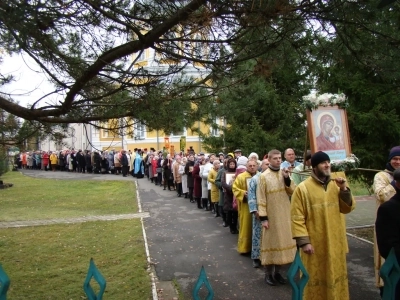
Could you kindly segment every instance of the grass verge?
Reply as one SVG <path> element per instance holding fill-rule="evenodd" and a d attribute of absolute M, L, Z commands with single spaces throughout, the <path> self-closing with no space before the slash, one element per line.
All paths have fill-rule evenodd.
<path fill-rule="evenodd" d="M 85 299 L 86 297 L 82 287 L 88 270 L 90 258 L 93 258 L 96 265 L 107 281 L 105 299 L 151 299 L 151 285 L 147 270 L 147 263 L 143 243 L 141 224 L 139 219 L 102 222 L 101 221 L 69 225 L 55 225 L 21 228 L 0 229 L 0 255 L 2 266 L 10 278 L 11 285 L 7 295 L 11 299 Z"/>
<path fill-rule="evenodd" d="M 88 270 L 90 258 L 93 258 L 96 265 L 107 281 L 107 285 L 104 299 L 122 300 L 129 299 L 151 299 L 151 283 L 148 272 L 140 219 L 130 220 L 100 221 L 72 224 L 62 224 L 32 227 L 0 229 L 0 263 L 10 278 L 11 284 L 7 296 L 11 299 L 87 299 L 82 288 Z M 9 172 L 0 178 L 5 182 L 15 184 L 12 188 L 0 190 L 0 221 L 67 218 L 94 215 L 120 214 L 137 212 L 137 203 L 134 183 L 125 181 L 102 181 L 39 179 L 27 177 L 18 172 Z"/>
<path fill-rule="evenodd" d="M 368 195 L 369 196 L 371 194 L 369 190 L 367 189 L 363 183 L 356 181 L 351 181 L 350 179 L 349 184 L 349 185 L 351 189 L 353 196 L 364 196 Z"/>
<path fill-rule="evenodd" d="M 354 235 L 367 240 L 373 242 L 374 234 L 374 227 L 369 227 L 367 228 L 363 228 L 347 229 L 347 232 Z"/>
<path fill-rule="evenodd" d="M 6 183 L 14 183 L 13 187 L 8 189 L 0 190 L 0 202 L 1 206 L 0 215 L 0 221 L 31 220 L 40 219 L 82 217 L 83 216 L 113 214 L 133 213 L 137 212 L 137 205 L 134 182 L 120 181 L 75 180 L 38 179 L 25 176 L 18 172 L 7 172 L 1 179 Z"/>

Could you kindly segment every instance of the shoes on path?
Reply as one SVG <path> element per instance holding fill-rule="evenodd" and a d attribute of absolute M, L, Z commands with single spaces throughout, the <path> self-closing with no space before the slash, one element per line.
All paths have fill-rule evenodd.
<path fill-rule="evenodd" d="M 281 284 L 286 284 L 286 280 L 284 279 L 280 273 L 275 273 L 274 278 L 275 280 Z"/>
<path fill-rule="evenodd" d="M 254 259 L 253 262 L 253 268 L 260 268 L 261 266 L 261 261 L 258 259 Z"/>
<path fill-rule="evenodd" d="M 267 275 L 266 273 L 265 278 L 265 283 L 271 286 L 276 286 L 277 284 L 277 283 L 272 275 Z"/>

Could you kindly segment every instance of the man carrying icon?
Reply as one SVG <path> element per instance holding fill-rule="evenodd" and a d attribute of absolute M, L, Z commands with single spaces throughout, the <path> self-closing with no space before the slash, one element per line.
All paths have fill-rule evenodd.
<path fill-rule="evenodd" d="M 301 259 L 310 277 L 304 291 L 303 299 L 336 300 L 349 299 L 346 257 L 348 249 L 344 214 L 350 213 L 355 207 L 355 202 L 351 192 L 346 183 L 344 173 L 331 173 L 330 157 L 320 150 L 311 157 L 311 163 L 312 167 L 311 176 L 298 185 L 292 196 L 291 203 L 292 234 L 300 250 Z"/>

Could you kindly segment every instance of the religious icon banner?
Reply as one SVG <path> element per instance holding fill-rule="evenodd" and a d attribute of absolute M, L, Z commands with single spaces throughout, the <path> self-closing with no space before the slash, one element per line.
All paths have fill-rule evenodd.
<path fill-rule="evenodd" d="M 225 181 L 226 183 L 231 185 L 232 183 L 233 185 L 233 179 L 235 175 L 235 172 L 226 172 L 225 175 Z"/>
<path fill-rule="evenodd" d="M 307 109 L 307 118 L 310 141 L 311 149 L 312 153 L 320 151 L 326 152 L 330 157 L 332 161 L 340 161 L 345 159 L 351 155 L 351 148 L 347 117 L 346 111 L 336 106 L 319 106 L 318 108 L 311 111 Z"/>

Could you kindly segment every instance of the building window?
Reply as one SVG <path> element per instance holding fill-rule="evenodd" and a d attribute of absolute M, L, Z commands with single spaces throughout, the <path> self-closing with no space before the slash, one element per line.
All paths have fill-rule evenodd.
<path fill-rule="evenodd" d="M 145 133 L 146 129 L 144 124 L 139 121 L 136 121 L 134 127 L 134 139 L 139 140 L 145 139 Z"/>
<path fill-rule="evenodd" d="M 170 132 L 172 133 L 169 135 L 174 136 L 185 136 L 187 135 L 186 128 L 183 127 L 182 130 L 174 132 Z"/>
<path fill-rule="evenodd" d="M 109 133 L 108 129 L 101 129 L 102 137 L 103 138 L 108 138 L 109 137 Z"/>
<path fill-rule="evenodd" d="M 214 136 L 218 137 L 220 135 L 220 131 L 219 129 L 220 125 L 220 121 L 219 118 L 214 118 L 213 123 L 211 126 L 211 135 Z"/>

